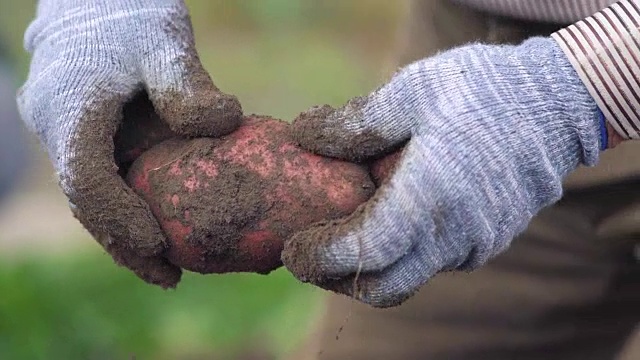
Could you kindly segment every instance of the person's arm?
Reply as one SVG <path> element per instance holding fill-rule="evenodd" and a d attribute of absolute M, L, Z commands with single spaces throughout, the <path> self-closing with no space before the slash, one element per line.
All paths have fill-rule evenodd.
<path fill-rule="evenodd" d="M 146 203 L 129 188 L 118 174 L 118 167 L 114 160 L 114 136 L 122 120 L 124 104 L 145 90 L 159 116 L 177 133 L 187 136 L 216 136 L 234 131 L 241 120 L 242 110 L 236 98 L 219 92 L 200 62 L 196 49 L 187 7 L 183 0 L 39 0 L 37 15 L 25 33 L 25 46 L 32 55 L 29 77 L 18 94 L 19 110 L 28 127 L 38 135 L 49 154 L 74 214 L 85 227 L 113 257 L 116 262 L 129 268 L 145 281 L 167 288 L 177 286 L 182 271 L 162 257 L 166 242 L 164 235 Z"/>
<path fill-rule="evenodd" d="M 570 24 L 583 19 L 611 5 L 616 0 L 505 0 L 449 0 L 477 10 L 499 16 L 527 21 L 553 23 L 560 24 Z"/>
<path fill-rule="evenodd" d="M 640 0 L 622 0 L 587 18 L 557 32 L 552 35 L 567 57 L 603 113 L 609 125 L 615 129 L 615 134 L 624 139 L 640 139 Z"/>
<path fill-rule="evenodd" d="M 580 165 L 595 166 L 601 152 L 622 140 L 639 138 L 637 97 L 640 59 L 637 0 L 623 0 L 593 17 L 548 37 L 532 38 L 517 46 L 467 45 L 414 63 L 400 70 L 388 83 L 364 98 L 353 99 L 340 109 L 316 108 L 300 115 L 294 123 L 296 138 L 307 149 L 321 154 L 357 161 L 373 159 L 404 146 L 402 156 L 394 172 L 369 201 L 345 219 L 317 225 L 295 235 L 285 243 L 283 263 L 299 279 L 378 307 L 394 306 L 403 302 L 436 274 L 446 271 L 469 271 L 481 266 L 508 247 L 513 238 L 524 230 L 534 215 L 561 198 L 563 179 Z M 622 18 L 624 25 L 595 25 L 605 18 Z M 590 70 L 600 66 L 600 76 Z M 586 40 L 568 41 L 575 36 Z"/>

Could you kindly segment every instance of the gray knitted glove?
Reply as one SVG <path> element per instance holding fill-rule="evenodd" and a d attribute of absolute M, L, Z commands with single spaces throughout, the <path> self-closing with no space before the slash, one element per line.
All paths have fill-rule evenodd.
<path fill-rule="evenodd" d="M 562 197 L 562 179 L 580 164 L 596 164 L 601 147 L 605 149 L 604 123 L 595 102 L 556 43 L 548 38 L 533 38 L 518 46 L 494 46 L 474 45 L 458 48 L 410 65 L 398 72 L 389 83 L 365 98 L 353 100 L 337 111 L 327 107 L 316 108 L 300 116 L 293 125 L 300 143 L 314 152 L 356 161 L 384 154 L 407 142 L 397 169 L 369 202 L 344 220 L 319 225 L 295 235 L 285 244 L 283 263 L 298 279 L 350 296 L 377 307 L 398 306 L 438 272 L 456 270 L 467 271 L 476 268 L 505 249 L 516 235 L 524 230 L 533 215 Z"/>
<path fill-rule="evenodd" d="M 114 135 L 122 119 L 122 106 L 136 94 L 146 91 L 158 114 L 177 133 L 190 136 L 216 136 L 231 132 L 240 123 L 242 110 L 236 98 L 222 93 L 216 88 L 201 64 L 195 49 L 190 19 L 184 2 L 180 0 L 40 0 L 36 18 L 27 30 L 25 37 L 26 49 L 33 54 L 29 77 L 18 96 L 19 109 L 24 120 L 43 142 L 58 173 L 62 189 L 67 196 L 77 218 L 113 257 L 119 263 L 129 268 L 145 281 L 165 287 L 173 287 L 179 282 L 181 271 L 158 255 L 164 250 L 165 239 L 147 204 L 132 191 L 119 176 L 114 161 Z"/>

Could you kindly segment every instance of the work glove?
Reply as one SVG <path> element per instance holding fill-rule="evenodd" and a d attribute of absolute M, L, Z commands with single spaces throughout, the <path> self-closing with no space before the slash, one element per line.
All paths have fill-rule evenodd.
<path fill-rule="evenodd" d="M 242 110 L 236 98 L 220 92 L 202 66 L 195 48 L 192 27 L 186 6 L 182 0 L 40 0 L 36 18 L 25 33 L 25 46 L 32 55 L 29 77 L 18 95 L 19 110 L 24 120 L 45 145 L 59 177 L 61 187 L 76 217 L 113 257 L 117 263 L 126 266 L 147 282 L 171 289 L 179 282 L 181 271 L 160 256 L 165 248 L 165 238 L 148 205 L 129 188 L 118 174 L 118 168 L 114 160 L 114 136 L 123 118 L 123 105 L 141 93 L 146 93 L 160 118 L 176 133 L 186 136 L 218 136 L 233 131 L 241 121 Z"/>
<path fill-rule="evenodd" d="M 358 162 L 374 159 L 404 146 L 401 157 L 392 173 L 371 199 L 346 218 L 316 225 L 291 237 L 286 243 L 282 257 L 285 266 L 299 279 L 377 307 L 400 305 L 436 274 L 447 271 L 472 271 L 507 248 L 514 237 L 523 231 L 537 211 L 561 199 L 563 178 L 581 164 L 589 166 L 596 164 L 600 151 L 606 148 L 607 131 L 603 116 L 576 72 L 553 39 L 533 38 L 517 46 L 494 46 L 470 44 L 409 65 L 399 71 L 388 83 L 366 97 L 353 99 L 341 108 L 315 107 L 300 115 L 294 122 L 295 137 L 302 146 L 316 153 Z"/>

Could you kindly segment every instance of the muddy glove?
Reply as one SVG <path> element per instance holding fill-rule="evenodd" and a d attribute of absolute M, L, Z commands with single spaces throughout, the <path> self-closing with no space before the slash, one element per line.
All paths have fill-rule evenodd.
<path fill-rule="evenodd" d="M 242 110 L 236 98 L 220 92 L 202 67 L 194 46 L 194 39 L 187 8 L 182 0 L 41 0 L 38 5 L 37 16 L 26 32 L 25 43 L 27 50 L 33 54 L 29 77 L 18 96 L 19 109 L 23 118 L 32 130 L 37 133 L 47 149 L 59 176 L 61 186 L 77 218 L 113 257 L 119 263 L 129 268 L 145 281 L 165 287 L 174 287 L 180 279 L 180 269 L 169 264 L 159 256 L 165 247 L 165 239 L 147 204 L 132 191 L 118 175 L 114 157 L 113 137 L 122 119 L 123 104 L 142 91 L 146 91 L 158 114 L 177 133 L 190 136 L 216 136 L 231 132 L 239 123 Z"/>
<path fill-rule="evenodd" d="M 283 258 L 285 266 L 299 279 L 379 307 L 399 305 L 436 274 L 445 271 L 469 271 L 480 266 L 505 249 L 540 209 L 561 199 L 562 179 L 580 164 L 594 165 L 605 145 L 605 126 L 596 104 L 562 52 L 552 39 L 534 38 L 517 47 L 472 45 L 455 49 L 408 66 L 395 75 L 390 82 L 365 98 L 355 99 L 336 111 L 326 107 L 315 108 L 301 115 L 295 122 L 296 136 L 302 145 L 314 152 L 355 161 L 371 159 L 406 143 L 401 159 L 392 175 L 371 200 L 346 219 L 319 225 L 295 235 L 286 243 Z"/>

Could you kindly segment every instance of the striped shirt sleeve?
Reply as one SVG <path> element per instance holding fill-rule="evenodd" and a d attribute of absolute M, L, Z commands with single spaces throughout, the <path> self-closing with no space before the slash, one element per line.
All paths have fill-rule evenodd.
<path fill-rule="evenodd" d="M 640 139 L 640 0 L 620 0 L 597 13 L 559 31 L 552 35 L 569 59 L 598 105 L 608 122 L 624 139 Z"/>
<path fill-rule="evenodd" d="M 576 21 L 581 20 L 614 3 L 617 0 L 450 0 L 474 9 L 496 15 L 505 16 L 522 20 L 549 22 L 563 24 L 571 24 Z"/>

